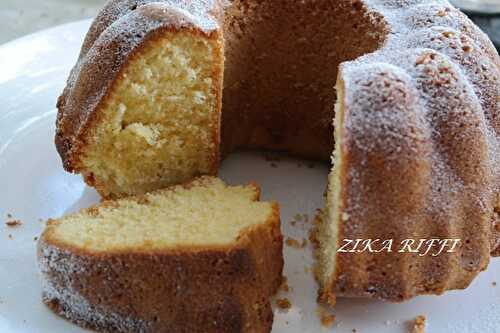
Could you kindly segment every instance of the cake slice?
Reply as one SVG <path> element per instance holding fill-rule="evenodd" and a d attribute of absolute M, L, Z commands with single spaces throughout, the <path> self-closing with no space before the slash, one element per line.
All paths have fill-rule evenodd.
<path fill-rule="evenodd" d="M 38 243 L 38 260 L 41 271 L 43 300 L 54 312 L 81 326 L 101 331 L 114 332 L 270 332 L 274 318 L 268 297 L 277 291 L 282 279 L 283 257 L 278 204 L 259 201 L 260 189 L 255 185 L 227 187 L 221 180 L 206 176 L 185 185 L 180 185 L 140 196 L 104 202 L 99 205 L 56 220 L 50 220 Z"/>
<path fill-rule="evenodd" d="M 220 116 L 224 50 L 222 34 L 216 23 L 208 18 L 203 19 L 179 8 L 160 3 L 153 3 L 141 7 L 113 24 L 106 30 L 72 72 L 68 86 L 57 103 L 60 110 L 57 122 L 56 145 L 64 160 L 65 169 L 72 172 L 81 173 L 88 184 L 95 187 L 104 198 L 114 198 L 139 194 L 192 180 L 195 176 L 216 174 L 219 162 Z M 92 62 L 97 56 L 100 60 L 96 63 Z"/>
<path fill-rule="evenodd" d="M 408 57 L 401 57 L 399 66 L 387 64 L 350 64 L 341 66 L 341 74 L 337 88 L 334 168 L 330 176 L 325 209 L 321 217 L 317 234 L 319 245 L 319 275 L 321 299 L 334 303 L 336 297 L 370 297 L 399 302 L 419 295 L 430 294 L 439 295 L 449 290 L 466 288 L 479 273 L 487 268 L 491 252 L 498 244 L 490 242 L 494 225 L 495 190 L 489 187 L 494 183 L 493 164 L 489 157 L 491 147 L 486 131 L 485 117 L 464 80 L 458 78 L 463 75 L 459 67 L 450 63 L 447 57 L 430 50 L 420 50 L 418 55 L 408 53 Z M 452 96 L 444 103 L 427 103 L 425 111 L 418 101 L 423 91 L 429 91 L 436 96 Z M 419 80 L 414 80 L 408 73 L 413 73 Z M 444 86 L 435 82 L 447 82 Z"/>

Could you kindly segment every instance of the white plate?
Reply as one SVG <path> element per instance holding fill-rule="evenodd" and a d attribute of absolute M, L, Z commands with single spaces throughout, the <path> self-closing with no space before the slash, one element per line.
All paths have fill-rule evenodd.
<path fill-rule="evenodd" d="M 94 190 L 85 186 L 79 176 L 70 175 L 63 170 L 53 143 L 56 98 L 64 86 L 66 77 L 77 56 L 83 37 L 89 26 L 89 21 L 83 21 L 48 30 L 23 38 L 0 47 L 0 222 L 0 333 L 34 333 L 41 332 L 60 333 L 83 332 L 79 328 L 52 314 L 40 301 L 40 289 L 35 257 L 35 237 L 42 231 L 43 223 L 39 220 L 60 216 L 97 202 L 98 197 Z M 340 299 L 334 311 L 338 319 L 331 331 L 377 333 L 408 332 L 408 321 L 421 314 L 428 316 L 429 332 L 500 332 L 500 288 L 491 284 L 499 278 L 500 266 L 499 261 L 492 261 L 488 271 L 481 274 L 466 291 L 450 292 L 440 297 L 420 297 L 402 304 L 392 304 L 371 300 Z M 308 167 L 309 162 L 284 158 L 274 166 L 259 153 L 239 153 L 233 155 L 222 164 L 221 177 L 234 184 L 257 180 L 262 186 L 264 199 L 275 199 L 281 202 L 283 229 L 286 236 L 302 240 L 311 224 L 291 226 L 290 222 L 297 213 L 307 214 L 311 220 L 316 209 L 322 206 L 323 195 L 329 166 L 317 164 L 313 169 Z M 293 291 L 278 296 L 289 298 L 294 306 L 287 312 L 275 309 L 275 323 L 273 332 L 328 332 L 320 324 L 317 316 L 316 287 L 310 268 L 312 263 L 310 248 L 301 250 L 285 247 L 285 274 Z M 8 212 L 25 223 L 20 227 L 11 228 L 4 225 Z"/>
<path fill-rule="evenodd" d="M 451 0 L 452 4 L 462 9 L 462 10 L 479 13 L 490 14 L 500 14 L 500 0 Z"/>

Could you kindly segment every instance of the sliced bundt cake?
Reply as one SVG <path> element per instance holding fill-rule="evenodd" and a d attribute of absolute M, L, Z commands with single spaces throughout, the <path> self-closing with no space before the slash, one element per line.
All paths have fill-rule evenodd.
<path fill-rule="evenodd" d="M 38 243 L 38 258 L 43 280 L 43 301 L 56 313 L 84 327 L 111 332 L 270 332 L 273 316 L 268 298 L 281 284 L 283 263 L 279 213 L 277 204 L 259 201 L 259 188 L 255 185 L 231 187 L 216 178 L 203 177 L 186 185 L 173 187 L 137 197 L 105 202 L 98 206 L 55 220 L 50 220 Z"/>
<path fill-rule="evenodd" d="M 418 295 L 466 287 L 479 272 L 487 267 L 490 255 L 499 253 L 500 237 L 496 227 L 500 178 L 500 59 L 491 42 L 472 22 L 445 0 L 266 0 L 198 1 L 176 0 L 111 0 L 95 20 L 85 41 L 78 63 L 60 100 L 56 142 L 66 168 L 80 173 L 106 197 L 138 193 L 197 174 L 215 171 L 216 162 L 203 164 L 199 161 L 215 161 L 219 150 L 228 153 L 241 147 L 284 150 L 302 156 L 329 159 L 336 143 L 335 167 L 330 178 L 328 201 L 318 235 L 320 241 L 321 287 L 323 298 L 333 300 L 335 295 L 369 296 L 398 301 Z M 222 114 L 221 141 L 209 146 L 201 135 L 184 148 L 170 150 L 168 139 L 161 154 L 147 154 L 143 144 L 136 149 L 126 141 L 119 130 L 104 153 L 91 154 L 87 137 L 94 125 L 108 126 L 106 121 L 93 121 L 100 114 L 109 114 L 98 103 L 126 99 L 126 95 L 108 88 L 117 85 L 134 86 L 115 74 L 130 67 L 132 50 L 144 50 L 150 35 L 174 25 L 160 18 L 173 16 L 179 19 L 189 17 L 195 28 L 204 31 L 209 21 L 215 36 L 224 40 L 224 56 L 207 57 L 206 67 L 224 68 L 222 111 L 214 102 L 207 113 Z M 456 251 L 436 257 L 402 253 L 338 253 L 339 246 L 344 239 L 369 239 L 374 237 L 393 240 L 442 238 L 461 239 Z M 178 137 L 195 132 L 164 122 L 165 131 L 173 130 Z M 179 107 L 177 115 L 188 122 L 192 107 L 168 102 Z M 135 22 L 154 22 L 163 21 L 161 27 L 129 29 Z M 204 133 L 219 133 L 218 123 L 200 123 Z M 159 117 L 171 114 L 170 103 L 154 111 Z M 188 56 L 196 50 L 193 43 L 185 43 L 182 52 Z M 210 81 L 212 91 L 219 91 L 220 79 Z M 332 124 L 335 112 L 338 128 L 335 142 Z M 191 162 L 198 152 L 187 147 L 200 147 L 198 164 Z M 152 81 L 171 81 L 173 76 L 159 76 Z M 131 150 L 141 152 L 132 158 L 126 153 Z M 175 81 L 184 87 L 191 87 L 183 81 Z M 84 164 L 90 155 L 95 162 Z M 90 78 L 99 76 L 99 85 Z M 200 38 L 215 41 L 202 34 Z"/>

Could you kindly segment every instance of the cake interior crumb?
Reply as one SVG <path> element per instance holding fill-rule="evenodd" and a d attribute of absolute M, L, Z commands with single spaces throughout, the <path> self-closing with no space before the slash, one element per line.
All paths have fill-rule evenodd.
<path fill-rule="evenodd" d="M 184 29 L 174 32 L 167 30 L 158 38 L 141 46 L 140 56 L 132 58 L 122 70 L 121 79 L 116 81 L 106 97 L 106 103 L 101 103 L 99 114 L 103 116 L 90 131 L 77 168 L 87 177 L 91 177 L 96 184 L 101 184 L 102 195 L 118 197 L 133 194 L 143 194 L 169 185 L 183 183 L 200 175 L 214 174 L 218 151 L 220 115 L 218 111 L 218 87 L 221 82 L 218 73 L 222 71 L 221 46 L 217 38 L 211 38 Z"/>
<path fill-rule="evenodd" d="M 214 178 L 207 178 L 191 183 L 190 187 L 178 186 L 170 190 L 154 192 L 139 198 L 128 198 L 87 209 L 76 214 L 69 215 L 48 224 L 56 226 L 49 229 L 52 236 L 74 248 L 90 249 L 94 252 L 120 251 L 138 249 L 156 250 L 182 246 L 216 246 L 232 244 L 237 241 L 242 230 L 263 223 L 273 212 L 273 205 L 268 202 L 255 201 L 259 190 L 254 186 L 226 186 L 221 180 Z"/>

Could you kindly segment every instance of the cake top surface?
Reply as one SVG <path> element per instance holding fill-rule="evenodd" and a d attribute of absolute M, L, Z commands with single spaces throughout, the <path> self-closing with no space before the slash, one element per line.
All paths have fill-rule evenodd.
<path fill-rule="evenodd" d="M 217 0 L 200 0 L 196 1 L 182 0 L 163 0 L 159 1 L 147 0 L 112 0 L 107 3 L 96 18 L 91 27 L 82 47 L 82 52 L 80 57 L 84 56 L 98 38 L 111 26 L 117 21 L 124 17 L 128 17 L 127 21 L 132 21 L 135 11 L 143 11 L 142 7 L 146 7 L 145 15 L 151 15 L 157 19 L 150 22 L 161 20 L 164 25 L 170 24 L 174 27 L 181 27 L 189 24 L 206 32 L 212 31 L 218 27 L 217 17 L 219 13 L 222 3 Z M 150 20 L 140 20 L 146 28 Z M 122 30 L 127 28 L 122 26 Z"/>
<path fill-rule="evenodd" d="M 57 220 L 50 220 L 43 238 L 50 242 L 90 252 L 117 252 L 130 250 L 149 251 L 188 248 L 207 248 L 227 245 L 236 242 L 239 235 L 247 229 L 266 223 L 273 212 L 273 204 L 258 201 L 259 189 L 255 186 L 228 186 L 218 179 L 208 177 L 204 177 L 185 186 L 177 186 L 138 197 L 105 202 L 100 205 Z"/>

